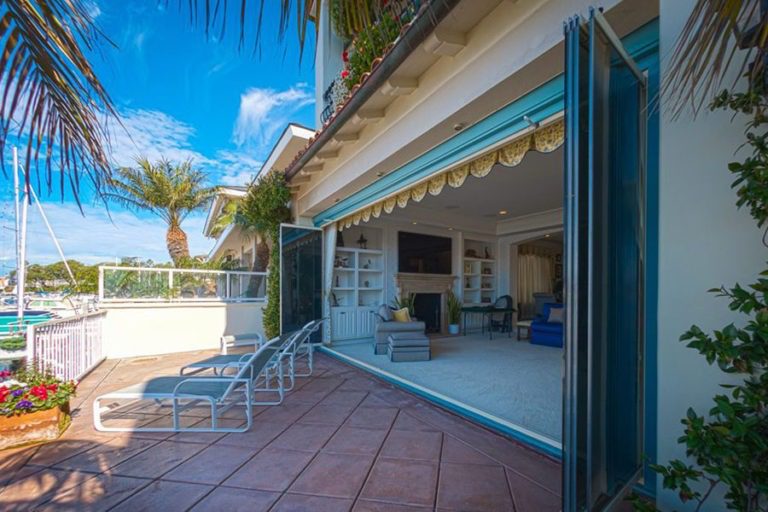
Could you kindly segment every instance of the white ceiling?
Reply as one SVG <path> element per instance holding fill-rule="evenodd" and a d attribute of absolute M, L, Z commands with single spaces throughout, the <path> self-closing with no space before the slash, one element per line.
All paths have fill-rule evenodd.
<path fill-rule="evenodd" d="M 468 177 L 462 187 L 455 189 L 447 185 L 439 196 L 428 195 L 419 203 L 410 202 L 405 209 L 396 209 L 391 216 L 394 219 L 406 220 L 412 217 L 413 209 L 418 210 L 421 218 L 426 213 L 431 214 L 437 223 L 443 224 L 446 217 L 465 219 L 467 225 L 476 225 L 480 222 L 495 226 L 496 222 L 562 208 L 563 204 L 563 147 L 546 155 L 532 151 L 527 154 L 521 164 L 511 168 L 500 165 L 496 165 L 489 175 L 483 178 Z M 508 213 L 504 215 L 500 214 L 502 210 Z"/>

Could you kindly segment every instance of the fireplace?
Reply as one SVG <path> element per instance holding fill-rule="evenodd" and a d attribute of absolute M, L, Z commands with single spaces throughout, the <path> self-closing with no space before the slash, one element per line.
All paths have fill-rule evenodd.
<path fill-rule="evenodd" d="M 456 277 L 451 275 L 415 273 L 401 273 L 395 274 L 395 283 L 398 296 L 405 297 L 414 294 L 416 303 L 421 303 L 424 309 L 422 314 L 417 308 L 415 314 L 419 320 L 425 321 L 427 325 L 427 332 L 447 334 L 447 321 L 446 314 L 448 290 L 453 288 Z M 420 300 L 421 295 L 426 297 Z"/>
<path fill-rule="evenodd" d="M 442 329 L 441 326 L 441 293 L 417 293 L 414 297 L 414 313 L 417 318 L 425 323 L 425 329 L 426 333 L 440 333 Z"/>

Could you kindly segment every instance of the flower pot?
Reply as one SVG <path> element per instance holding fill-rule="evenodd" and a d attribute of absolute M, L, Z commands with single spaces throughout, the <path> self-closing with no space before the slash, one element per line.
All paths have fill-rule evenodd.
<path fill-rule="evenodd" d="M 68 423 L 69 415 L 66 411 L 68 407 L 63 408 L 56 407 L 46 410 L 12 416 L 0 416 L 0 449 L 32 443 L 57 439 L 66 427 Z"/>
<path fill-rule="evenodd" d="M 448 326 L 448 330 L 449 334 L 454 335 L 458 335 L 460 332 L 460 325 L 458 324 L 449 324 Z"/>

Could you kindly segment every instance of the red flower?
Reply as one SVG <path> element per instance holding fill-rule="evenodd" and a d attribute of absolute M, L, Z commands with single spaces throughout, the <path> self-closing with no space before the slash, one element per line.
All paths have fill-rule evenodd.
<path fill-rule="evenodd" d="M 0 386 L 0 403 L 1 403 L 5 402 L 9 394 L 10 394 L 10 390 L 5 386 Z"/>
<path fill-rule="evenodd" d="M 347 50 L 344 50 L 342 53 L 342 58 L 343 62 L 347 63 L 349 59 L 349 55 Z"/>
<path fill-rule="evenodd" d="M 55 383 L 53 384 L 46 385 L 46 389 L 52 393 L 56 394 L 58 386 Z"/>
<path fill-rule="evenodd" d="M 30 393 L 34 396 L 41 400 L 46 400 L 48 397 L 48 389 L 43 385 L 39 385 L 31 388 Z"/>
<path fill-rule="evenodd" d="M 343 70 L 341 73 L 341 78 L 343 79 L 347 79 L 349 75 L 349 71 L 347 70 Z"/>

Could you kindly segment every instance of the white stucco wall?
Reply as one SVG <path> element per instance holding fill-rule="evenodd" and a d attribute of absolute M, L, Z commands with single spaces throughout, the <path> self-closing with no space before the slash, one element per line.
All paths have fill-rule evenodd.
<path fill-rule="evenodd" d="M 689 117 L 676 122 L 662 118 L 660 137 L 660 210 L 658 336 L 658 434 L 657 453 L 659 461 L 664 462 L 674 457 L 684 457 L 684 449 L 675 441 L 682 432 L 681 419 L 690 405 L 701 413 L 711 408 L 711 397 L 723 390 L 717 384 L 727 381 L 722 373 L 706 364 L 701 356 L 678 341 L 679 336 L 694 323 L 709 331 L 742 319 L 727 308 L 727 302 L 705 292 L 710 288 L 723 284 L 750 283 L 765 265 L 766 250 L 761 244 L 761 234 L 747 212 L 736 210 L 736 194 L 730 188 L 732 179 L 726 164 L 733 159 L 735 150 L 743 141 L 743 123 L 738 119 L 731 123 L 731 114 L 721 113 L 701 115 L 694 124 Z M 695 0 L 660 0 L 661 57 L 669 57 L 681 28 L 692 9 Z M 661 509 L 682 509 L 675 496 L 663 490 L 658 483 L 658 499 Z M 708 510 L 722 510 L 722 504 L 713 503 Z"/>
<path fill-rule="evenodd" d="M 102 305 L 102 309 L 107 310 L 103 328 L 104 351 L 107 358 L 133 357 L 210 349 L 218 349 L 221 335 L 260 332 L 263 336 L 262 309 L 266 303 L 217 303 L 207 302 L 205 303 L 111 303 Z"/>

